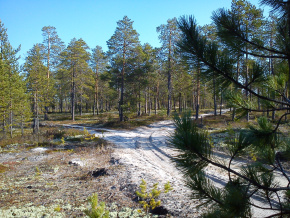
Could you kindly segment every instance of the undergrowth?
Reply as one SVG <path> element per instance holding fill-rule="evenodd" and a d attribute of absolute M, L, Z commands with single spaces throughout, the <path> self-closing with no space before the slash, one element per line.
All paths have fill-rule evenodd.
<path fill-rule="evenodd" d="M 142 181 L 140 185 L 139 184 L 140 192 L 136 190 L 136 194 L 140 199 L 141 197 L 141 201 L 139 201 L 139 203 L 146 214 L 148 214 L 148 213 L 161 205 L 161 200 L 157 200 L 159 197 L 161 193 L 166 194 L 173 189 L 168 181 L 164 186 L 163 190 L 159 189 L 158 187 L 158 183 L 155 183 L 150 191 L 147 190 L 147 184 L 145 180 L 143 178 Z M 142 212 L 140 209 L 140 213 Z"/>

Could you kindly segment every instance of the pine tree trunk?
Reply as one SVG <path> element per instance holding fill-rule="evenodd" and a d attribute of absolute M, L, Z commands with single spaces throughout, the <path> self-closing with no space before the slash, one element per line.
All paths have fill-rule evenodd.
<path fill-rule="evenodd" d="M 217 109 L 216 94 L 216 79 L 214 75 L 213 80 L 213 89 L 214 93 L 213 93 L 214 107 L 214 116 L 217 116 Z"/>
<path fill-rule="evenodd" d="M 157 105 L 157 109 L 160 110 L 160 104 L 159 91 L 159 81 L 158 81 L 156 89 L 156 97 Z"/>
<path fill-rule="evenodd" d="M 220 104 L 220 115 L 222 115 L 222 108 L 223 100 L 222 93 L 222 89 L 221 91 Z"/>
<path fill-rule="evenodd" d="M 99 102 L 98 97 L 98 70 L 96 67 L 95 78 L 95 83 L 94 98 L 93 113 L 94 116 L 96 112 L 98 116 L 99 114 L 99 109 L 98 100 Z"/>
<path fill-rule="evenodd" d="M 248 84 L 249 74 L 248 59 L 248 53 L 246 53 L 246 78 L 245 85 L 247 88 Z M 247 89 L 246 91 L 246 98 L 248 102 L 249 99 L 249 93 Z M 248 122 L 249 120 L 249 110 L 247 110 L 246 119 Z M 246 52 L 248 52 L 248 47 L 246 44 Z M 247 26 L 246 29 L 246 34 L 248 34 L 247 31 Z"/>
<path fill-rule="evenodd" d="M 59 105 L 60 109 L 60 112 L 63 113 L 63 100 L 64 99 L 60 98 L 60 107 Z"/>
<path fill-rule="evenodd" d="M 196 95 L 196 120 L 197 120 L 199 115 L 200 95 L 200 69 L 198 66 L 197 75 L 197 86 L 196 90 L 197 88 Z"/>
<path fill-rule="evenodd" d="M 72 79 L 72 84 L 71 99 L 71 111 L 72 119 L 74 122 L 75 118 L 75 66 L 73 66 Z"/>
<path fill-rule="evenodd" d="M 236 78 L 238 82 L 239 79 L 240 66 L 240 62 L 238 58 L 237 67 L 237 77 Z M 236 116 L 236 109 L 234 106 L 232 116 L 232 121 L 234 121 Z M 238 89 L 237 85 L 235 85 L 235 91 L 239 90 Z"/>
<path fill-rule="evenodd" d="M 154 110 L 155 116 L 157 113 L 157 106 L 158 102 L 157 101 L 157 97 L 155 95 L 155 106 Z"/>
<path fill-rule="evenodd" d="M 97 107 L 99 107 L 98 111 L 99 113 L 103 111 L 104 111 L 104 100 L 103 91 L 101 87 L 100 92 L 100 97 L 99 96 L 98 99 L 100 98 L 101 103 L 101 105 L 97 104 Z"/>
<path fill-rule="evenodd" d="M 152 105 L 150 93 L 150 89 L 148 87 L 148 105 L 149 105 L 148 110 L 148 114 L 150 117 L 151 113 L 151 109 Z"/>
<path fill-rule="evenodd" d="M 33 132 L 34 134 L 38 134 L 39 132 L 39 116 L 38 112 L 39 114 L 38 109 L 38 100 L 37 89 L 34 95 L 34 111 L 33 126 Z"/>
<path fill-rule="evenodd" d="M 147 98 L 147 93 L 145 89 L 145 105 L 144 109 L 146 111 L 144 111 L 146 115 L 147 113 L 148 108 L 146 107 L 148 107 L 147 103 L 148 105 Z"/>
<path fill-rule="evenodd" d="M 24 134 L 24 121 L 23 123 L 24 118 L 22 114 L 21 116 L 21 120 L 20 124 L 21 128 L 21 135 L 23 138 Z"/>
<path fill-rule="evenodd" d="M 138 106 L 138 111 L 137 115 L 140 116 L 141 114 L 141 94 L 139 89 L 138 103 L 137 108 Z"/>
<path fill-rule="evenodd" d="M 179 93 L 179 112 L 180 114 L 182 112 L 181 103 L 182 105 L 181 100 L 181 93 Z"/>
<path fill-rule="evenodd" d="M 44 112 L 44 120 L 48 120 L 48 110 L 49 110 L 47 105 L 49 100 L 48 98 L 49 92 L 50 75 L 50 43 L 51 45 L 50 35 L 48 35 L 48 45 L 47 62 L 47 89 L 46 98 L 44 100 L 45 104 L 46 104 Z"/>
<path fill-rule="evenodd" d="M 124 55 L 123 66 L 121 76 L 121 89 L 119 107 L 119 119 L 121 122 L 124 121 L 123 111 L 124 95 L 124 84 L 125 68 L 125 53 Z"/>
<path fill-rule="evenodd" d="M 6 138 L 7 137 L 6 126 L 6 121 L 5 110 L 3 113 L 3 138 Z"/>
<path fill-rule="evenodd" d="M 126 56 L 126 48 L 127 50 L 126 45 L 124 41 L 123 48 L 123 56 L 122 60 L 123 59 L 121 75 L 121 89 L 120 93 L 119 110 L 119 119 L 121 122 L 124 121 L 123 109 L 124 99 L 124 89 L 125 75 L 125 71 L 126 59 L 125 54 Z"/>
<path fill-rule="evenodd" d="M 10 137 L 13 138 L 13 116 L 12 105 L 12 101 L 10 104 L 10 127 L 9 125 L 10 129 Z"/>
<path fill-rule="evenodd" d="M 168 95 L 167 112 L 167 116 L 170 116 L 172 107 L 172 90 L 171 71 L 172 70 L 171 67 L 171 31 L 170 33 L 169 46 L 168 63 Z"/>

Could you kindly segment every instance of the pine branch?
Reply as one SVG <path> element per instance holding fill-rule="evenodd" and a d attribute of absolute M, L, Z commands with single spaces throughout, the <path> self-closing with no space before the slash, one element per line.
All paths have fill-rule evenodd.
<path fill-rule="evenodd" d="M 280 211 L 280 209 L 276 208 L 274 208 L 262 207 L 252 203 L 249 203 L 251 206 L 264 210 L 278 211 Z"/>
<path fill-rule="evenodd" d="M 212 161 L 202 155 L 203 154 L 197 153 L 198 156 L 203 160 L 215 166 L 225 170 L 236 175 L 241 178 L 251 183 L 260 189 L 261 189 L 274 192 L 286 190 L 290 190 L 290 188 L 288 187 L 273 188 L 267 187 L 256 182 L 257 181 L 252 180 L 245 176 L 232 169 L 215 162 Z"/>
<path fill-rule="evenodd" d="M 279 104 L 284 104 L 290 106 L 290 103 L 286 102 L 284 102 L 269 98 L 261 95 L 257 93 L 251 89 L 244 85 L 239 82 L 230 76 L 226 73 L 222 71 L 212 64 L 207 61 L 206 59 L 202 58 L 201 61 L 211 68 L 216 72 L 222 75 L 227 79 L 231 81 L 236 85 L 241 88 L 247 91 L 253 95 L 261 99 L 272 102 Z"/>
<path fill-rule="evenodd" d="M 290 178 L 289 177 L 285 172 L 285 171 L 283 167 L 281 164 L 280 160 L 279 156 L 280 158 L 280 154 L 279 151 L 276 155 L 276 159 L 275 157 L 277 163 L 279 167 L 279 169 L 287 180 L 288 180 L 288 184 L 287 187 L 289 187 L 290 182 Z"/>
<path fill-rule="evenodd" d="M 271 55 L 266 55 L 258 54 L 251 52 L 243 50 L 243 49 L 238 48 L 236 49 L 245 54 L 248 54 L 256 57 L 265 58 L 274 58 L 287 59 L 287 56 Z"/>
<path fill-rule="evenodd" d="M 266 218 L 279 217 L 283 217 L 285 215 L 290 214 L 290 211 L 286 211 L 288 212 L 283 212 L 275 214 L 265 217 Z"/>
<path fill-rule="evenodd" d="M 290 113 L 289 111 L 288 113 L 286 113 L 282 115 L 277 123 L 276 127 L 273 131 L 272 133 L 275 133 L 277 131 L 283 117 L 289 115 Z M 288 107 L 287 109 L 289 109 Z"/>
<path fill-rule="evenodd" d="M 183 33 L 183 40 L 178 45 L 182 50 L 188 54 L 192 55 L 198 59 L 198 61 L 203 63 L 213 71 L 222 76 L 236 85 L 236 86 L 241 88 L 255 96 L 261 99 L 279 104 L 284 104 L 290 106 L 290 102 L 281 101 L 264 96 L 257 93 L 256 92 L 232 77 L 229 73 L 218 68 L 216 64 L 216 60 L 218 60 L 217 52 L 217 48 L 210 43 L 203 37 L 201 36 L 195 22 L 195 20 L 190 16 L 188 22 L 185 17 L 182 17 L 178 24 L 180 28 Z M 210 56 L 209 58 L 204 55 L 209 54 Z"/>

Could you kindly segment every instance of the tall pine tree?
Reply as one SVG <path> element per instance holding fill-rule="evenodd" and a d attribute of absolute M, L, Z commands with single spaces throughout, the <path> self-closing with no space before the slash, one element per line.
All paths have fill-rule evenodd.
<path fill-rule="evenodd" d="M 117 27 L 113 35 L 107 42 L 110 57 L 117 63 L 117 62 L 121 64 L 121 68 L 118 73 L 120 78 L 120 89 L 119 110 L 119 120 L 124 122 L 124 96 L 125 88 L 126 70 L 128 62 L 134 52 L 134 50 L 139 43 L 139 34 L 133 28 L 133 22 L 126 16 L 124 16 L 123 19 L 117 22 Z M 119 59 L 121 61 L 115 61 Z"/>
<path fill-rule="evenodd" d="M 21 48 L 13 49 L 8 39 L 7 30 L 4 26 L 0 19 L 0 88 L 0 116 L 2 129 L 5 137 L 9 128 L 10 136 L 11 138 L 13 135 L 13 128 L 20 124 L 28 119 L 30 115 L 29 112 L 28 100 L 26 94 L 26 88 L 23 82 L 23 78 L 20 73 L 17 53 Z M 16 119 L 18 115 L 23 118 Z"/>

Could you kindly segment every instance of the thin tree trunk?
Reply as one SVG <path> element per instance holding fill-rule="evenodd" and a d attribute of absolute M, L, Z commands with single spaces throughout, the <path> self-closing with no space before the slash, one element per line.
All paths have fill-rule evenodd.
<path fill-rule="evenodd" d="M 123 111 L 124 97 L 124 84 L 125 68 L 125 55 L 126 47 L 124 47 L 123 54 L 123 63 L 121 75 L 121 93 L 119 105 L 119 119 L 121 122 L 124 121 Z"/>
<path fill-rule="evenodd" d="M 139 89 L 138 102 L 138 106 L 137 104 L 138 110 L 137 116 L 140 116 L 141 114 L 141 94 Z"/>
<path fill-rule="evenodd" d="M 145 89 L 145 106 L 144 111 L 145 109 L 145 114 L 147 114 L 148 107 L 147 109 L 148 106 L 147 103 L 148 105 L 147 98 L 147 93 Z"/>
<path fill-rule="evenodd" d="M 249 74 L 248 59 L 248 53 L 246 53 L 246 78 L 245 85 L 247 88 L 248 84 Z M 249 99 L 249 93 L 247 89 L 246 91 L 246 98 L 248 102 Z M 248 122 L 249 120 L 249 110 L 247 110 L 246 119 Z M 246 52 L 248 52 L 248 45 L 246 45 Z M 246 28 L 246 32 L 248 35 L 247 30 L 248 32 L 247 26 Z"/>
<path fill-rule="evenodd" d="M 150 94 L 150 90 L 148 87 L 148 97 L 149 103 L 148 101 L 149 105 L 148 110 L 148 114 L 150 117 L 151 113 L 152 103 Z"/>
<path fill-rule="evenodd" d="M 157 113 L 157 104 L 158 104 L 157 100 L 157 96 L 155 96 L 155 107 L 154 112 L 156 116 Z"/>
<path fill-rule="evenodd" d="M 72 119 L 74 122 L 75 118 L 75 66 L 73 66 L 72 77 L 72 83 L 71 98 L 71 111 Z"/>
<path fill-rule="evenodd" d="M 10 103 L 10 118 L 9 116 L 10 120 L 10 126 L 9 124 L 10 132 L 10 137 L 13 138 L 13 117 L 12 104 L 12 100 Z"/>
<path fill-rule="evenodd" d="M 80 107 L 79 105 L 80 116 L 82 116 L 82 109 L 83 99 L 81 94 L 80 99 Z"/>
<path fill-rule="evenodd" d="M 221 89 L 221 92 L 220 96 L 221 94 L 220 101 L 220 115 L 222 115 L 222 109 L 223 99 L 222 95 L 222 91 Z"/>
<path fill-rule="evenodd" d="M 38 134 L 39 132 L 39 121 L 38 106 L 38 100 L 37 89 L 34 95 L 34 111 L 33 126 L 33 132 L 34 134 Z"/>
<path fill-rule="evenodd" d="M 196 95 L 196 121 L 198 118 L 199 113 L 200 97 L 200 67 L 198 67 L 197 74 L 197 86 L 196 90 L 197 88 Z"/>
<path fill-rule="evenodd" d="M 213 89 L 214 93 L 213 93 L 214 107 L 214 116 L 217 116 L 217 109 L 216 94 L 216 79 L 214 74 L 213 79 Z"/>
<path fill-rule="evenodd" d="M 6 138 L 7 137 L 6 126 L 6 121 L 5 110 L 3 113 L 3 137 Z"/>
<path fill-rule="evenodd" d="M 24 121 L 24 117 L 25 116 L 21 115 L 21 124 L 20 122 L 21 130 L 21 135 L 23 138 L 24 134 L 24 124 L 23 119 Z"/>
<path fill-rule="evenodd" d="M 49 90 L 50 74 L 50 42 L 51 44 L 50 39 L 50 35 L 48 35 L 48 46 L 47 63 L 47 83 L 46 96 L 44 100 L 44 101 L 46 105 L 45 104 L 44 116 L 44 120 L 48 120 L 48 109 L 49 111 L 48 104 L 48 100 L 49 102 L 48 98 Z"/>
<path fill-rule="evenodd" d="M 237 67 L 237 78 L 236 76 L 237 82 L 239 78 L 240 66 L 240 62 L 238 58 Z M 234 121 L 236 116 L 236 109 L 234 106 L 232 116 L 232 121 Z M 235 90 L 237 93 L 238 88 L 236 84 L 235 86 Z"/>
<path fill-rule="evenodd" d="M 179 93 L 179 112 L 180 114 L 182 112 L 181 103 L 182 105 L 181 100 L 181 93 Z"/>
<path fill-rule="evenodd" d="M 96 112 L 98 116 L 99 114 L 99 109 L 98 100 L 99 102 L 98 97 L 98 69 L 96 66 L 95 77 L 95 85 L 94 89 L 95 87 L 94 94 L 94 101 L 93 110 L 93 114 L 94 116 Z"/>
<path fill-rule="evenodd" d="M 170 116 L 172 107 L 172 90 L 171 71 L 172 70 L 171 67 L 171 31 L 170 33 L 169 46 L 168 63 L 168 95 L 167 112 L 167 116 Z"/>
<path fill-rule="evenodd" d="M 159 91 L 159 81 L 158 81 L 156 89 L 156 97 L 157 105 L 157 109 L 160 110 L 160 104 Z"/>

